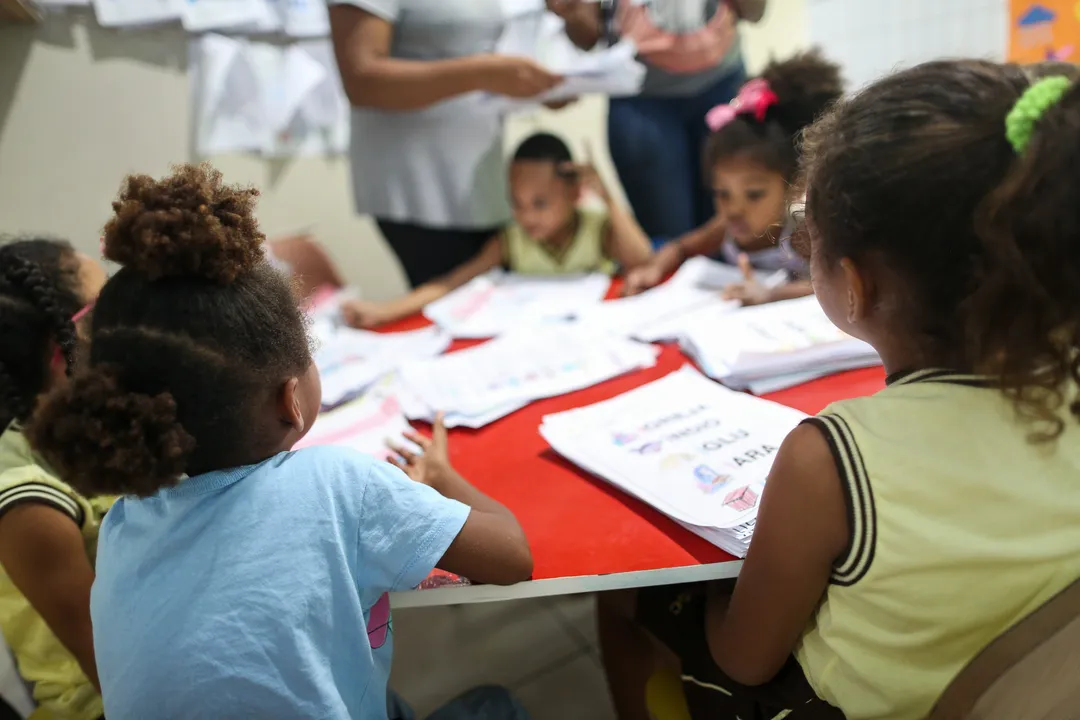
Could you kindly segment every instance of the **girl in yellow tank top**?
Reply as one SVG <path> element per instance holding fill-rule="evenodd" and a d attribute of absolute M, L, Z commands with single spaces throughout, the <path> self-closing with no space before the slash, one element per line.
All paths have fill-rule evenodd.
<path fill-rule="evenodd" d="M 0 410 L 0 628 L 14 654 L 20 674 L 31 686 L 39 709 L 34 716 L 56 720 L 96 720 L 104 712 L 98 688 L 90 622 L 89 603 L 99 522 L 111 503 L 112 498 L 84 498 L 59 479 L 31 449 L 20 427 L 31 419 L 41 393 L 65 381 L 74 360 L 77 323 L 106 280 L 101 266 L 62 241 L 29 239 L 0 244 Z"/>
<path fill-rule="evenodd" d="M 516 273 L 539 275 L 559 275 L 600 272 L 610 274 L 618 267 L 625 271 L 647 264 L 652 254 L 649 240 L 631 214 L 615 202 L 591 165 L 574 165 L 568 145 L 554 135 L 539 133 L 523 141 L 515 153 L 509 168 L 509 184 L 515 221 L 489 240 L 477 256 L 445 275 L 418 287 L 403 297 L 388 302 L 350 301 L 342 308 L 346 320 L 355 327 L 373 327 L 418 313 L 427 305 L 486 272 L 503 266 Z M 583 191 L 590 191 L 604 202 L 605 210 L 590 210 L 579 207 Z"/>
<path fill-rule="evenodd" d="M 981 61 L 953 61 L 924 64 L 878 81 L 822 117 L 805 135 L 806 232 L 814 290 L 829 318 L 844 331 L 875 346 L 890 374 L 886 389 L 871 397 L 836 403 L 792 432 L 778 452 L 761 503 L 753 542 L 734 591 L 683 587 L 603 599 L 599 626 L 619 716 L 644 718 L 642 676 L 631 660 L 644 626 L 681 654 L 684 687 L 693 717 L 879 720 L 923 720 L 954 676 L 988 643 L 1080 577 L 1080 369 L 1080 204 L 1080 89 L 1070 76 L 1038 79 L 1030 69 Z"/>

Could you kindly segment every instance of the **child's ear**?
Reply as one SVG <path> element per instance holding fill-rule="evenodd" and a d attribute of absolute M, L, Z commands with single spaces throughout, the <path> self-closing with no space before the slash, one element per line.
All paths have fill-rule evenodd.
<path fill-rule="evenodd" d="M 303 433 L 307 426 L 299 396 L 300 381 L 295 376 L 287 380 L 281 387 L 278 400 L 278 411 L 282 423 L 290 427 L 298 433 Z"/>
<path fill-rule="evenodd" d="M 840 265 L 847 291 L 846 304 L 846 311 L 847 321 L 851 324 L 856 324 L 867 317 L 872 306 L 874 289 L 872 278 L 850 258 L 841 258 Z"/>

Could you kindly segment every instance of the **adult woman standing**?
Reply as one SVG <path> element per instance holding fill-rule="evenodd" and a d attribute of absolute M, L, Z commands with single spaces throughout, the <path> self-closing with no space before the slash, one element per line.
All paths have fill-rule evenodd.
<path fill-rule="evenodd" d="M 484 99 L 483 92 L 528 98 L 552 88 L 562 79 L 527 59 L 492 55 L 505 21 L 501 0 L 329 0 L 333 42 L 346 94 L 353 106 L 351 150 L 353 185 L 358 212 L 372 214 L 414 287 L 438 276 L 470 259 L 490 237 L 510 219 L 502 151 L 502 118 Z"/>
<path fill-rule="evenodd" d="M 648 71 L 639 96 L 611 99 L 608 127 L 610 153 L 627 196 L 640 224 L 651 237 L 668 239 L 680 236 L 708 223 L 715 215 L 711 189 L 706 186 L 702 166 L 702 150 L 707 131 L 704 118 L 709 109 L 732 100 L 746 79 L 736 25 L 739 20 L 757 22 L 764 14 L 766 0 L 615 0 L 611 3 L 582 0 L 548 0 L 548 7 L 566 20 L 568 37 L 578 46 L 588 50 L 600 40 L 622 38 L 633 40 Z"/>

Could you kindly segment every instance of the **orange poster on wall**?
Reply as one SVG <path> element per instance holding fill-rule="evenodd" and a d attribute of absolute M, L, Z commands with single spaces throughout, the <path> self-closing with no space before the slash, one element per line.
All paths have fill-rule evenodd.
<path fill-rule="evenodd" d="M 1080 0 L 1010 0 L 1009 59 L 1016 62 L 1028 63 L 1049 60 L 1080 62 Z"/>

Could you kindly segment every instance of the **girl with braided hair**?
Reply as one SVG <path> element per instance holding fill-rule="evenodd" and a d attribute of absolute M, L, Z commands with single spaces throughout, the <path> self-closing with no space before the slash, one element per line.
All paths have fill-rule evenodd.
<path fill-rule="evenodd" d="M 76 325 L 104 283 L 106 275 L 99 264 L 62 241 L 34 238 L 14 240 L 0 246 L 0 401 L 0 529 L 0 627 L 17 660 L 21 675 L 34 685 L 34 699 L 57 720 L 96 720 L 103 712 L 94 657 L 89 607 L 90 589 L 94 579 L 94 560 L 99 524 L 112 499 L 83 497 L 68 485 L 28 446 L 21 427 L 31 420 L 42 394 L 64 383 L 74 364 L 77 340 Z"/>

